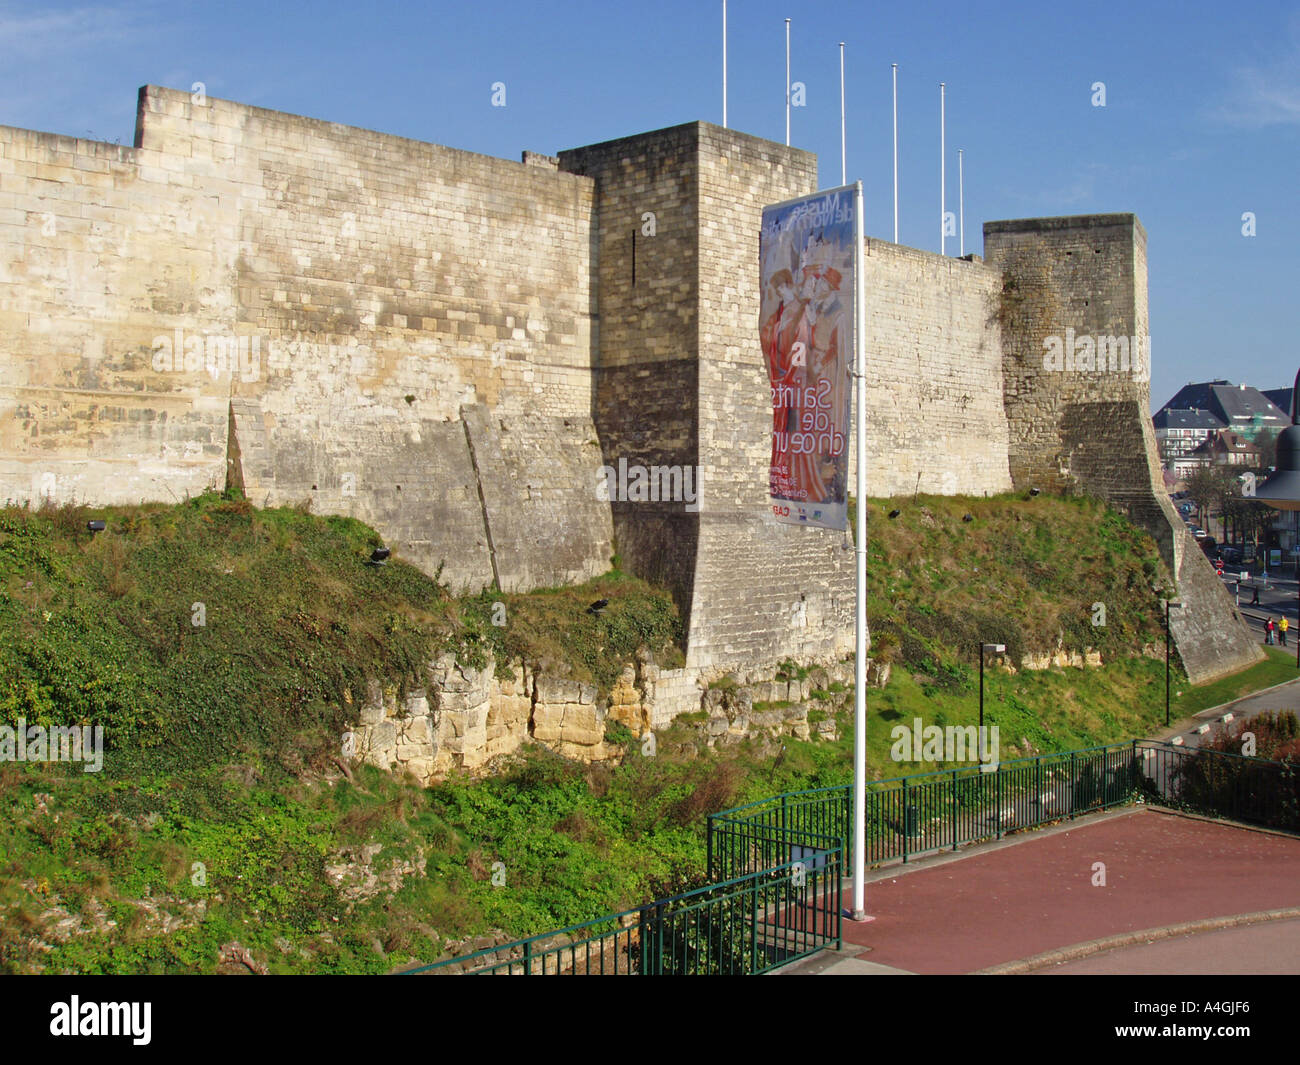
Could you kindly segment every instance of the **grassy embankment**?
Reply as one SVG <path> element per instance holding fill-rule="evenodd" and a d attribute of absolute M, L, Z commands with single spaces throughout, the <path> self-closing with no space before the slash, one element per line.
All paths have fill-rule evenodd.
<path fill-rule="evenodd" d="M 212 971 L 222 944 L 237 940 L 274 971 L 386 971 L 412 957 L 432 958 L 446 941 L 497 926 L 521 935 L 583 919 L 691 885 L 703 874 L 703 815 L 765 794 L 843 781 L 847 777 L 851 728 L 841 709 L 841 740 L 788 744 L 775 761 L 742 746 L 717 759 L 641 758 L 635 744 L 621 767 L 580 767 L 536 751 L 489 780 L 422 789 L 367 768 L 346 782 L 332 764 L 342 727 L 367 675 L 415 677 L 422 662 L 446 649 L 481 662 L 486 652 L 563 660 L 603 688 L 640 643 L 671 659 L 679 625 L 667 595 L 616 571 L 581 588 L 457 599 L 408 565 L 365 566 L 378 536 L 360 523 L 287 510 L 254 511 L 242 501 L 210 496 L 174 507 L 0 511 L 0 722 L 104 724 L 108 747 L 101 775 L 56 765 L 0 765 L 0 969 L 57 971 Z M 895 662 L 889 687 L 869 692 L 869 762 L 877 778 L 902 772 L 888 757 L 889 729 L 897 722 L 968 723 L 977 717 L 976 648 L 980 639 L 1007 643 L 1011 653 L 1096 647 L 1111 664 L 1102 669 L 987 674 L 986 719 L 1002 728 L 1002 743 L 1059 749 L 1145 735 L 1163 718 L 1163 663 L 1135 654 L 1161 638 L 1155 592 L 1164 576 L 1147 538 L 1091 502 L 1005 497 L 987 500 L 921 499 L 892 521 L 871 507 L 871 618 L 877 653 Z M 367 900 L 347 901 L 325 870 L 348 865 L 394 881 Z M 582 609 L 601 596 L 612 602 L 599 620 Z M 508 625 L 492 626 L 492 602 L 506 602 Z M 827 691 L 825 713 L 850 699 L 848 691 Z M 91 537 L 84 523 L 105 517 L 108 531 Z M 1107 605 L 1106 625 L 1091 625 L 1097 601 Z M 492 885 L 495 862 L 504 865 L 505 887 Z M 50 929 L 57 922 L 76 931 L 62 941 Z"/>

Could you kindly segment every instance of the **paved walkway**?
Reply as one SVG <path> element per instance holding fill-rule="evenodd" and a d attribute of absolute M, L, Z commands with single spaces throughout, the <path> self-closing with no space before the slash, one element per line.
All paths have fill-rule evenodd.
<path fill-rule="evenodd" d="M 1300 975 L 1300 919 L 1255 924 L 1171 938 L 1137 946 L 1122 948 L 1044 967 L 1034 971 L 1043 974 L 1094 974 L 1139 975 L 1158 973 L 1169 975 L 1195 975 L 1212 971 L 1216 975 L 1246 976 L 1251 975 Z"/>
<path fill-rule="evenodd" d="M 875 873 L 867 888 L 867 910 L 876 920 L 861 924 L 845 921 L 845 951 L 824 954 L 787 971 L 806 973 L 969 973 L 1097 940 L 1178 924 L 1300 907 L 1300 839 L 1140 807 L 1095 817 Z M 1220 960 L 1215 940 L 1192 936 L 1178 964 L 1188 971 L 1215 973 Z M 1151 956 L 1131 955 L 1142 971 L 1162 971 Z M 1105 864 L 1105 886 L 1093 886 L 1097 863 Z"/>

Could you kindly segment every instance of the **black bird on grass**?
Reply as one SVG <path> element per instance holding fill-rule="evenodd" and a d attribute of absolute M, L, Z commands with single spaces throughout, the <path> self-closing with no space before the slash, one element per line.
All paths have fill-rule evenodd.
<path fill-rule="evenodd" d="M 604 609 L 608 606 L 609 600 L 604 597 L 594 602 L 587 608 L 586 613 L 599 617 L 602 613 Z"/>

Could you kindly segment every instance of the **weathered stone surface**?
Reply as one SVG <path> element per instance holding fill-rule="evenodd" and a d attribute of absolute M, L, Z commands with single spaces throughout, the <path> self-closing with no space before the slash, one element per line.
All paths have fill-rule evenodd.
<path fill-rule="evenodd" d="M 561 734 L 565 708 L 565 704 L 552 704 L 539 702 L 534 706 L 532 718 L 534 738 L 545 741 L 558 741 L 562 738 Z"/>
<path fill-rule="evenodd" d="M 538 702 L 556 704 L 588 702 L 594 702 L 595 690 L 589 686 L 567 678 L 545 675 L 537 677 L 536 686 L 536 697 Z"/>
<path fill-rule="evenodd" d="M 604 735 L 604 715 L 595 705 L 581 704 L 565 704 L 560 740 L 568 744 L 587 746 L 593 746 L 602 743 Z"/>
<path fill-rule="evenodd" d="M 409 692 L 402 700 L 401 713 L 402 717 L 421 717 L 427 715 L 430 709 L 428 699 L 424 690 Z"/>
<path fill-rule="evenodd" d="M 148 85 L 139 95 L 136 147 L 6 128 L 0 131 L 0 499 L 110 504 L 179 498 L 231 480 L 259 505 L 310 502 L 316 512 L 351 515 L 375 525 L 398 554 L 464 591 L 494 583 L 509 591 L 583 580 L 607 568 L 615 529 L 625 566 L 672 589 L 686 626 L 686 671 L 641 670 L 638 699 L 610 699 L 614 718 L 660 729 L 721 672 L 760 682 L 787 656 L 833 671 L 852 647 L 853 554 L 846 534 L 764 521 L 771 414 L 765 358 L 757 337 L 757 234 L 762 207 L 818 188 L 815 155 L 700 121 L 518 163 Z M 1013 485 L 1081 489 L 1104 496 L 1154 536 L 1188 608 L 1173 617 L 1173 633 L 1188 673 L 1198 681 L 1248 665 L 1262 655 L 1158 484 L 1146 379 L 1115 373 L 1051 372 L 1042 364 L 1048 334 L 1148 335 L 1146 234 L 1132 214 L 987 223 L 984 261 L 954 259 L 870 238 L 863 253 L 872 364 L 865 411 L 874 493 L 996 493 Z M 692 472 L 695 499 L 601 501 L 594 488 L 601 467 L 622 461 Z M 490 678 L 443 661 L 428 671 L 436 711 L 464 711 L 489 699 Z M 422 712 L 390 691 L 363 701 L 366 725 Z M 793 682 L 769 700 L 805 701 L 811 687 Z M 566 689 L 539 702 L 589 703 Z M 648 212 L 659 220 L 654 236 L 641 231 Z"/>
<path fill-rule="evenodd" d="M 869 660 L 867 671 L 867 681 L 868 685 L 882 689 L 886 687 L 891 673 L 892 667 L 890 663 L 877 660 Z"/>
<path fill-rule="evenodd" d="M 397 740 L 397 726 L 392 722 L 387 720 L 374 725 L 370 733 L 370 746 L 374 749 L 387 749 L 395 747 Z"/>

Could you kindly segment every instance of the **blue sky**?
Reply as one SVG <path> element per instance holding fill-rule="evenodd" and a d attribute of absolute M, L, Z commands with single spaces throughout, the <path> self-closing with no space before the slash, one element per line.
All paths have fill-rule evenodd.
<path fill-rule="evenodd" d="M 761 136 L 784 140 L 784 18 L 792 18 L 792 79 L 807 85 L 807 107 L 794 109 L 792 143 L 820 154 L 823 186 L 839 184 L 839 41 L 846 41 L 849 177 L 866 183 L 869 234 L 892 238 L 890 63 L 899 63 L 901 242 L 937 251 L 939 183 L 938 82 L 947 82 L 949 207 L 956 210 L 956 150 L 965 149 L 966 251 L 982 251 L 981 224 L 994 218 L 1134 211 L 1148 230 L 1154 406 L 1187 381 L 1221 377 L 1269 388 L 1290 384 L 1299 363 L 1296 250 L 1300 245 L 1300 6 L 1277 3 L 859 3 L 823 4 L 730 0 L 728 125 Z M 131 143 L 136 89 L 147 82 L 184 89 L 201 80 L 212 95 L 514 159 L 526 148 L 547 153 L 696 119 L 721 122 L 721 1 L 646 3 L 485 0 L 477 3 L 249 3 L 15 4 L 0 0 L 0 124 Z M 507 107 L 491 107 L 491 82 L 507 84 Z M 1106 83 L 1106 107 L 1090 103 L 1095 81 Z M 1256 215 L 1257 236 L 1241 235 L 1245 211 Z"/>

